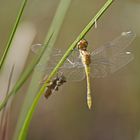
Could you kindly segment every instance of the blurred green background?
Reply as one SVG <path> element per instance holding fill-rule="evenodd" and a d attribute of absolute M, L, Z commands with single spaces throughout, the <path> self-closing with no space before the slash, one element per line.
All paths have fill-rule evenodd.
<path fill-rule="evenodd" d="M 140 10 L 140 0 L 116 0 L 100 19 L 98 22 L 98 29 L 93 29 L 87 34 L 86 38 L 89 42 L 89 45 L 92 49 L 97 48 L 116 37 L 122 32 L 132 30 L 138 35 L 132 44 L 132 48 L 135 58 L 132 62 L 117 72 L 105 78 L 99 79 L 92 79 L 92 86 L 93 108 L 89 111 L 86 104 L 86 80 L 79 82 L 68 82 L 62 86 L 58 92 L 47 100 L 43 96 L 34 114 L 30 127 L 27 140 L 86 140 L 140 140 L 140 85 L 139 87 L 140 79 L 140 66 L 139 62 L 140 58 L 140 50 L 139 46 L 140 32 L 140 20 L 139 16 Z M 107 1 L 103 0 L 73 0 L 67 13 L 58 38 L 57 39 L 55 46 L 56 47 L 66 50 L 69 44 L 71 44 L 73 41 L 86 25 L 102 6 Z M 36 27 L 37 33 L 34 43 L 42 43 L 45 37 L 60 0 L 51 1 L 53 0 L 30 0 L 25 10 L 22 21 L 30 22 Z M 0 0 L 0 55 L 2 54 L 7 40 L 21 3 L 21 0 L 4 1 Z M 9 136 L 12 137 L 16 124 L 24 96 L 28 87 L 29 81 L 27 81 L 20 91 L 20 94 L 17 95 L 12 106 L 12 110 L 10 115 Z"/>

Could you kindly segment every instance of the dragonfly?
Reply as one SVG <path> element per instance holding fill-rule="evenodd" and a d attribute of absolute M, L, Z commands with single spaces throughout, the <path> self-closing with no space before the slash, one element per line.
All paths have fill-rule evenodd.
<path fill-rule="evenodd" d="M 63 74 L 59 75 L 57 73 L 57 76 L 51 80 L 47 86 L 46 90 L 44 95 L 47 100 L 49 96 L 53 93 L 55 92 L 53 91 L 58 91 L 60 86 L 64 84 L 66 82 L 66 78 Z M 45 82 L 46 76 L 42 82 L 42 83 L 46 83 Z"/>
<path fill-rule="evenodd" d="M 130 31 L 126 31 L 128 32 L 123 32 L 118 36 L 112 40 L 102 46 L 95 49 L 90 53 L 87 49 L 88 43 L 85 39 L 82 39 L 77 45 L 76 49 L 72 52 L 63 65 L 59 68 L 59 72 L 60 71 L 66 75 L 67 81 L 79 81 L 83 80 L 86 75 L 87 87 L 87 104 L 90 110 L 92 104 L 90 78 L 102 78 L 117 71 L 122 68 L 134 59 L 134 55 L 133 54 L 129 49 L 130 44 L 132 43 L 136 36 L 135 32 Z M 48 75 L 56 65 L 64 53 L 62 50 L 56 49 L 54 49 L 50 57 L 51 58 L 48 63 L 47 61 L 47 66 L 45 69 L 43 68 L 45 64 L 39 64 L 35 67 L 37 68 L 45 70 Z M 44 46 L 41 44 L 36 44 L 32 46 L 31 50 L 36 54 L 40 51 L 39 50 Z"/>
<path fill-rule="evenodd" d="M 80 55 L 81 60 L 85 69 L 85 71 L 87 82 L 87 104 L 89 109 L 91 109 L 92 102 L 91 93 L 91 89 L 90 84 L 91 86 L 90 82 L 91 84 L 90 79 L 90 68 L 91 60 L 91 56 L 89 52 L 87 50 L 88 43 L 87 40 L 83 39 L 79 41 L 77 45 Z"/>

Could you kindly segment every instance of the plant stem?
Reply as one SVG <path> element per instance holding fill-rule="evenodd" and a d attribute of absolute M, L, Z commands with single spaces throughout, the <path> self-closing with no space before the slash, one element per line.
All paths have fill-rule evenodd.
<path fill-rule="evenodd" d="M 0 60 L 0 71 L 2 67 L 6 57 L 9 49 L 11 45 L 13 39 L 18 26 L 22 15 L 24 10 L 27 3 L 27 0 L 23 0 L 23 2 L 20 9 L 18 14 L 13 28 L 7 43 L 6 48 L 4 51 L 4 52 Z"/>
<path fill-rule="evenodd" d="M 51 79 L 57 72 L 59 68 L 60 68 L 67 58 L 69 56 L 76 46 L 76 45 L 87 33 L 93 26 L 95 24 L 95 20 L 96 22 L 100 17 L 107 9 L 113 1 L 114 0 L 108 0 L 95 16 L 83 30 L 73 43 L 72 43 L 66 52 L 56 66 L 48 77 L 46 81 L 35 98 L 31 106 L 28 111 L 27 115 L 26 116 L 26 120 L 25 118 L 24 123 L 20 131 L 19 135 L 18 140 L 23 140 L 25 134 L 23 133 L 26 133 L 27 128 L 28 128 L 34 111 L 38 103 L 41 96 L 44 92 L 48 83 Z"/>

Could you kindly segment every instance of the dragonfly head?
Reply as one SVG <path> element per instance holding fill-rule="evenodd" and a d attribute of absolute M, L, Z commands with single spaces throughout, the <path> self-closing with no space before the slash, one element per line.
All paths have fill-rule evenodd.
<path fill-rule="evenodd" d="M 83 39 L 82 39 L 78 42 L 77 46 L 79 50 L 84 50 L 84 52 L 87 48 L 88 44 L 87 40 Z"/>

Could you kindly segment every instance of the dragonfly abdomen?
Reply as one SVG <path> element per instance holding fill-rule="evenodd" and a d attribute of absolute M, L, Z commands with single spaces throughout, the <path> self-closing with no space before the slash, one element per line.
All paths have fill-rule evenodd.
<path fill-rule="evenodd" d="M 91 109 L 92 103 L 91 90 L 90 77 L 90 67 L 91 66 L 87 65 L 86 64 L 85 69 L 87 81 L 87 104 L 89 108 L 90 109 Z"/>

